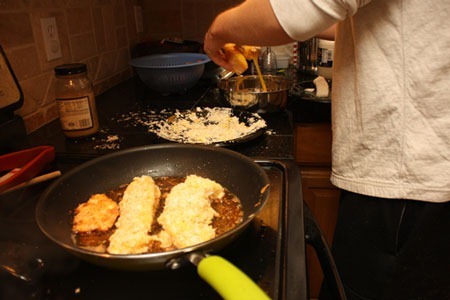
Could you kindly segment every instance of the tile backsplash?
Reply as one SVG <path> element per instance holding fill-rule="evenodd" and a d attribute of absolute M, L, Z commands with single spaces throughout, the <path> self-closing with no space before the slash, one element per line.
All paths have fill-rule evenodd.
<path fill-rule="evenodd" d="M 201 42 L 206 31 L 214 16 L 225 9 L 242 2 L 241 0 L 73 0 L 0 0 L 0 44 L 4 50 L 18 80 L 24 95 L 24 105 L 15 113 L 23 117 L 28 134 L 59 117 L 54 96 L 54 67 L 63 63 L 82 62 L 87 64 L 89 77 L 93 80 L 95 93 L 99 94 L 132 76 L 133 72 L 128 63 L 134 46 L 139 42 L 157 40 L 167 37 L 174 37 Z M 41 27 L 41 19 L 50 17 L 55 18 L 62 57 L 48 61 L 46 53 L 43 34 Z M 144 32 L 138 33 L 136 29 L 135 6 L 141 7 Z"/>
<path fill-rule="evenodd" d="M 126 0 L 100 0 L 96 1 L 86 0 L 0 0 L 0 42 L 16 75 L 24 95 L 24 104 L 16 113 L 23 117 L 28 134 L 33 131 L 58 117 L 54 95 L 54 67 L 60 64 L 74 62 L 82 62 L 87 64 L 89 76 L 94 84 L 96 95 L 132 76 L 132 71 L 128 66 L 130 47 L 138 42 L 141 37 L 137 34 L 134 18 L 133 7 L 138 1 Z M 41 27 L 41 18 L 55 17 L 62 57 L 48 61 L 44 44 L 44 39 Z"/>

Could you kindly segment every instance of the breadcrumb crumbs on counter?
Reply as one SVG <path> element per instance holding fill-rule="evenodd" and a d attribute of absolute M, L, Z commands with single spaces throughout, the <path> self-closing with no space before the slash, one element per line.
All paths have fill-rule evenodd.
<path fill-rule="evenodd" d="M 121 149 L 120 148 L 120 144 L 121 138 L 117 135 L 107 135 L 107 136 L 99 138 L 93 138 L 93 140 L 98 142 L 98 144 L 94 146 L 94 149 L 107 150 Z"/>

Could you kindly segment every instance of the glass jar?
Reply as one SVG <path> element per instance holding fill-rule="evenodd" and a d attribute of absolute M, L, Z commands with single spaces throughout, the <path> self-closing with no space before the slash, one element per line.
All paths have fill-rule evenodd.
<path fill-rule="evenodd" d="M 277 73 L 277 58 L 275 53 L 272 49 L 271 47 L 266 47 L 265 51 L 262 53 L 261 58 L 262 62 L 261 64 L 262 72 L 263 74 L 276 75 Z"/>
<path fill-rule="evenodd" d="M 66 64 L 55 67 L 54 71 L 56 77 L 55 96 L 60 117 L 60 121 L 63 132 L 67 137 L 73 138 L 89 136 L 96 133 L 99 128 L 99 124 L 94 94 L 92 84 L 87 75 L 87 65 L 80 63 Z"/>
<path fill-rule="evenodd" d="M 319 39 L 318 48 L 318 69 L 317 74 L 329 80 L 332 80 L 333 61 L 334 51 L 334 41 Z"/>

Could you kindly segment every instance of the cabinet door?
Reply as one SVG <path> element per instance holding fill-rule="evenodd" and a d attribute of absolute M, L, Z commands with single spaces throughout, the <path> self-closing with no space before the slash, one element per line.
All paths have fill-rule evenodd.
<path fill-rule="evenodd" d="M 300 167 L 300 171 L 302 176 L 303 194 L 304 199 L 314 215 L 329 245 L 331 246 L 334 230 L 336 225 L 339 202 L 339 190 L 332 185 L 330 181 L 330 171 L 326 168 L 304 168 Z M 323 278 L 323 274 L 317 257 L 314 250 L 311 246 L 307 246 L 307 259 L 309 279 L 310 297 L 317 300 L 319 294 L 320 288 Z"/>
<path fill-rule="evenodd" d="M 305 165 L 326 166 L 330 168 L 331 162 L 331 144 L 332 138 L 331 125 L 327 123 L 321 123 L 319 124 L 296 124 L 296 130 L 295 134 L 296 142 L 296 160 L 299 165 Z"/>

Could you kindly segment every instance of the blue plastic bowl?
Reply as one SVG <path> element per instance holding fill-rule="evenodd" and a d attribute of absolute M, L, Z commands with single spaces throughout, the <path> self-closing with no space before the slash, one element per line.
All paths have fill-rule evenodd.
<path fill-rule="evenodd" d="M 169 54 L 158 54 L 145 56 L 137 58 L 131 60 L 130 65 L 133 66 L 140 79 L 151 89 L 163 94 L 180 94 L 184 93 L 196 84 L 203 74 L 206 63 L 210 61 L 209 57 L 203 54 L 197 53 L 171 53 Z"/>

